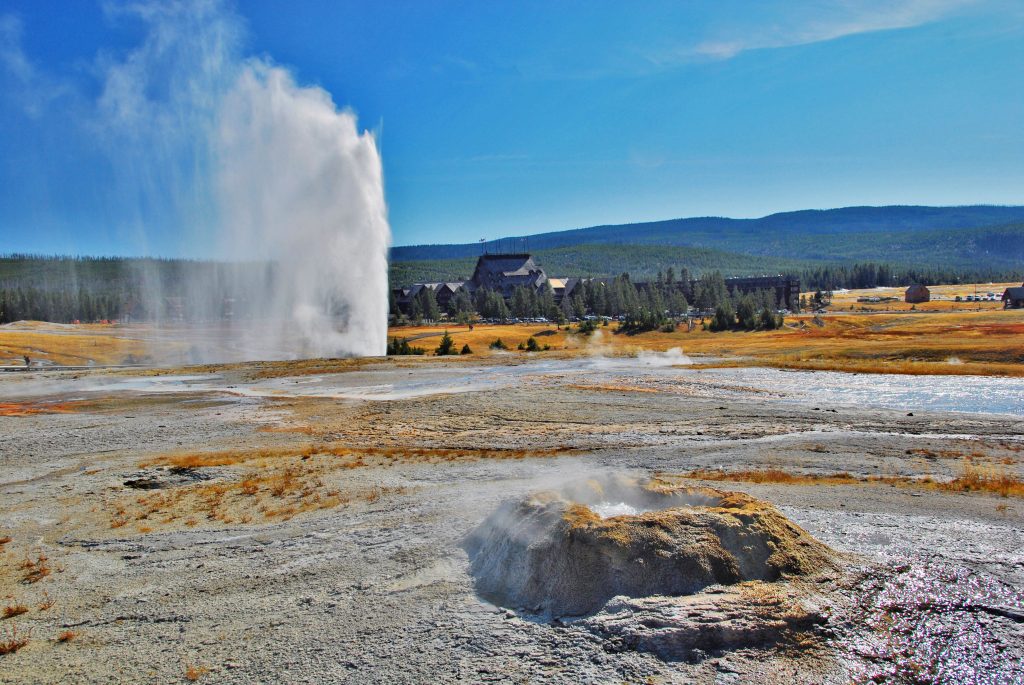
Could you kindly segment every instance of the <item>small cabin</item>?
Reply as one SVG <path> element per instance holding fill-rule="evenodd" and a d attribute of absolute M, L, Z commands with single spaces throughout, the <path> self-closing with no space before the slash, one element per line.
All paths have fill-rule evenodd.
<path fill-rule="evenodd" d="M 930 301 L 930 292 L 928 288 L 920 284 L 913 284 L 905 291 L 905 302 L 913 304 L 928 302 Z"/>
<path fill-rule="evenodd" d="M 1024 309 L 1024 284 L 1020 287 L 1012 287 L 1006 289 L 1001 299 L 1003 303 L 1004 309 Z"/>

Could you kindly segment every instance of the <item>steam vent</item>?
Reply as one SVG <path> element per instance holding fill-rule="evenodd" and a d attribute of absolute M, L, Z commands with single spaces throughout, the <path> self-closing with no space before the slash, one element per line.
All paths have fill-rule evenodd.
<path fill-rule="evenodd" d="M 711 585 L 728 585 L 750 580 L 773 581 L 786 576 L 809 575 L 830 565 L 834 552 L 794 524 L 772 506 L 744 494 L 707 488 L 681 487 L 653 481 L 645 483 L 620 477 L 597 480 L 504 503 L 470 535 L 466 545 L 479 594 L 500 605 L 555 617 L 593 614 L 615 596 L 692 595 Z"/>

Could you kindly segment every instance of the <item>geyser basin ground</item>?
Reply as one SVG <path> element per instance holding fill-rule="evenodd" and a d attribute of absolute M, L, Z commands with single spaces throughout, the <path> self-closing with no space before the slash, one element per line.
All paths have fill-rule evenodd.
<path fill-rule="evenodd" d="M 28 612 L 0 622 L 0 641 L 12 627 L 31 637 L 24 649 L 0 657 L 0 683 L 180 683 L 189 665 L 211 669 L 199 682 L 564 683 L 828 683 L 907 682 L 911 673 L 930 683 L 1015 682 L 1024 678 L 1024 600 L 1024 500 L 983 491 L 955 492 L 914 485 L 914 478 L 953 479 L 970 462 L 1024 477 L 1024 426 L 1018 416 L 930 411 L 922 404 L 896 412 L 869 404 L 846 408 L 766 394 L 753 385 L 689 371 L 668 379 L 665 369 L 642 367 L 607 373 L 583 364 L 565 369 L 434 358 L 421 360 L 315 361 L 159 371 L 0 374 L 0 461 L 0 540 L 0 609 L 23 604 Z M 847 472 L 858 479 L 845 483 L 710 482 L 764 500 L 826 546 L 865 560 L 836 574 L 708 587 L 696 594 L 613 599 L 595 614 L 561 625 L 498 609 L 478 596 L 463 542 L 505 500 L 515 500 L 588 474 L 615 471 L 697 487 L 709 483 L 670 476 L 698 469 L 766 470 L 805 474 Z M 479 385 L 476 392 L 446 392 L 454 376 L 473 380 L 482 373 L 518 382 Z M 41 555 L 51 574 L 26 583 L 25 560 L 37 566 Z M 157 476 L 157 490 L 137 490 L 139 474 Z M 390 385 L 385 395 L 350 390 Z M 153 383 L 165 374 L 198 378 Z M 67 629 L 77 634 L 69 644 L 55 641 Z M 179 459 L 194 472 L 172 473 Z M 901 479 L 893 483 L 865 479 L 879 475 Z"/>
<path fill-rule="evenodd" d="M 504 503 L 471 534 L 466 545 L 471 561 L 471 570 L 481 594 L 505 606 L 556 617 L 579 616 L 595 612 L 617 595 L 635 598 L 663 595 L 690 595 L 713 585 L 731 585 L 745 581 L 774 581 L 786 576 L 805 576 L 835 566 L 835 554 L 768 504 L 742 493 L 606 476 Z M 604 518 L 594 511 L 613 501 L 642 513 Z"/>

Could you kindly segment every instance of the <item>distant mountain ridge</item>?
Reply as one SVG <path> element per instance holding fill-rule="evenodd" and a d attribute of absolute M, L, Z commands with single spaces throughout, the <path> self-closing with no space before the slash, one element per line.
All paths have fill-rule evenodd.
<path fill-rule="evenodd" d="M 916 246 L 923 240 L 936 241 L 947 251 L 951 240 L 987 241 L 983 229 L 1000 228 L 1000 235 L 1024 246 L 1024 206 L 1003 206 L 983 205 L 944 207 L 895 205 L 878 207 L 863 206 L 823 210 L 803 210 L 778 213 L 755 219 L 737 219 L 721 217 L 698 217 L 615 225 L 604 225 L 507 238 L 484 243 L 396 246 L 391 249 L 391 260 L 395 262 L 460 259 L 479 255 L 484 248 L 496 252 L 504 244 L 521 250 L 526 244 L 533 251 L 588 245 L 655 245 L 706 248 L 739 254 L 798 259 L 841 261 L 856 259 L 892 261 L 893 244 L 911 243 Z M 936 259 L 923 260 L 929 264 L 948 264 L 957 256 L 935 254 Z"/>

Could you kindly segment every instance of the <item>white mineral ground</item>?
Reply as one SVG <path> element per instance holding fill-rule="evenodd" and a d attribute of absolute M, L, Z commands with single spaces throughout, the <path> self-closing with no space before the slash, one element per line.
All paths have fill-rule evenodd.
<path fill-rule="evenodd" d="M 560 621 L 480 597 L 465 545 L 469 535 L 506 503 L 610 472 L 644 479 L 702 469 L 779 469 L 794 473 L 948 479 L 959 474 L 965 455 L 1021 478 L 1024 438 L 1018 387 L 988 379 L 893 379 L 732 369 L 718 372 L 625 361 L 598 364 L 541 359 L 522 364 L 436 359 L 326 363 L 312 370 L 303 362 L 160 371 L 0 373 L 0 401 L 25 410 L 0 417 L 0 540 L 0 593 L 8 606 L 25 605 L 27 613 L 0 621 L 0 644 L 14 631 L 30 638 L 24 649 L 0 657 L 0 683 L 175 682 L 192 666 L 209 682 L 450 682 L 679 683 L 1020 682 L 1024 677 L 1024 501 L 982 492 L 950 492 L 904 484 L 794 485 L 717 482 L 702 485 L 753 495 L 835 553 L 837 561 L 807 574 L 705 587 L 690 595 L 617 596 L 584 615 Z M 206 453 L 254 454 L 263 457 L 172 470 L 142 463 Z M 601 535 L 622 521 L 611 508 L 586 525 Z M 260 468 L 277 475 L 283 494 L 265 493 Z M 589 504 L 644 508 L 624 497 L 609 496 Z M 42 556 L 50 574 L 31 584 L 27 576 Z M 281 513 L 302 497 L 316 498 L 317 505 Z M 69 643 L 55 641 L 65 629 L 76 633 Z"/>

